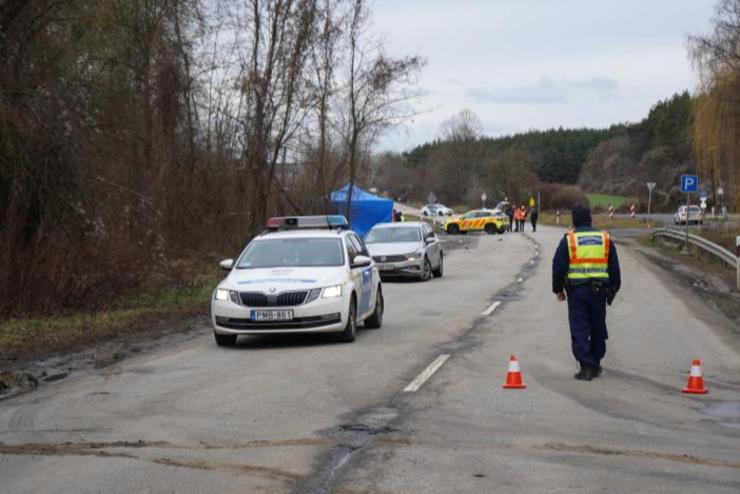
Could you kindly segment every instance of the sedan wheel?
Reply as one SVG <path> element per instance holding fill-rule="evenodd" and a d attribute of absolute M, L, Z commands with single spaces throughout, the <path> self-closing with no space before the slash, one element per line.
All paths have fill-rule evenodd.
<path fill-rule="evenodd" d="M 434 277 L 439 278 L 443 277 L 444 269 L 444 257 L 441 253 L 440 255 L 440 259 L 438 267 L 433 271 L 433 273 Z"/>
<path fill-rule="evenodd" d="M 428 258 L 425 258 L 424 263 L 423 270 L 420 276 L 420 280 L 423 281 L 427 281 L 431 279 L 432 277 L 432 268 L 431 263 Z"/>

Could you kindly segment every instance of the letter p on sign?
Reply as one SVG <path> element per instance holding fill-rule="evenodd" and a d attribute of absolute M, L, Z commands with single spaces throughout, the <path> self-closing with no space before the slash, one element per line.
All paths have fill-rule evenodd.
<path fill-rule="evenodd" d="M 697 175 L 681 175 L 681 193 L 694 193 L 698 192 L 698 187 L 699 181 Z"/>

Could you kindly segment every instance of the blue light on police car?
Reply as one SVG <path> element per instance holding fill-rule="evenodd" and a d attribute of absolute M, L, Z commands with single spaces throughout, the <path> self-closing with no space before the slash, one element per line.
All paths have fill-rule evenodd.
<path fill-rule="evenodd" d="M 346 218 L 342 215 L 327 215 L 327 221 L 330 227 L 340 228 L 344 228 L 348 227 L 348 222 Z"/>

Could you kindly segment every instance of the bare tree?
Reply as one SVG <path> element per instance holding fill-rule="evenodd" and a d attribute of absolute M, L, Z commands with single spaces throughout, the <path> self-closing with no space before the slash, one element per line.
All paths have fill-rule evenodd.
<path fill-rule="evenodd" d="M 367 35 L 368 19 L 368 12 L 365 0 L 353 0 L 346 23 L 347 63 L 346 98 L 346 111 L 344 123 L 344 133 L 346 156 L 349 172 L 349 187 L 346 210 L 346 216 L 351 222 L 351 205 L 353 192 L 363 147 L 369 146 L 375 139 L 381 130 L 397 124 L 410 117 L 413 112 L 404 105 L 413 95 L 405 91 L 425 62 L 417 55 L 396 59 L 385 56 L 381 44 Z"/>
<path fill-rule="evenodd" d="M 443 155 L 437 157 L 439 167 L 448 168 L 450 172 L 452 194 L 458 199 L 465 199 L 470 188 L 477 186 L 476 181 L 481 173 L 481 166 L 485 151 L 484 147 L 480 142 L 483 126 L 479 118 L 470 109 L 464 109 L 460 113 L 449 118 L 440 125 L 440 137 L 446 142 Z"/>
<path fill-rule="evenodd" d="M 241 197 L 250 197 L 251 220 L 249 231 L 256 232 L 263 223 L 268 213 L 268 202 L 274 186 L 290 200 L 276 177 L 276 166 L 288 142 L 300 126 L 306 112 L 303 87 L 308 55 L 317 17 L 316 0 L 275 0 L 271 1 L 249 0 L 249 10 L 245 27 L 246 49 L 241 78 L 241 91 L 244 97 L 242 112 L 239 116 L 244 136 L 244 156 L 245 168 L 239 179 Z"/>

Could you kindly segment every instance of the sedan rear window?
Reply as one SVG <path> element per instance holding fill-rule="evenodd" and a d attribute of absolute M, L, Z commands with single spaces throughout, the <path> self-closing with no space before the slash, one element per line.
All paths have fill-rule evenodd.
<path fill-rule="evenodd" d="M 269 268 L 280 267 L 302 267 L 343 266 L 344 259 L 341 239 L 325 238 L 297 238 L 295 239 L 285 239 L 259 240 L 251 243 L 238 262 L 237 269 Z"/>
<path fill-rule="evenodd" d="M 374 228 L 369 232 L 365 240 L 365 244 L 380 243 L 409 242 L 421 242 L 421 235 L 418 227 L 413 227 Z"/>

